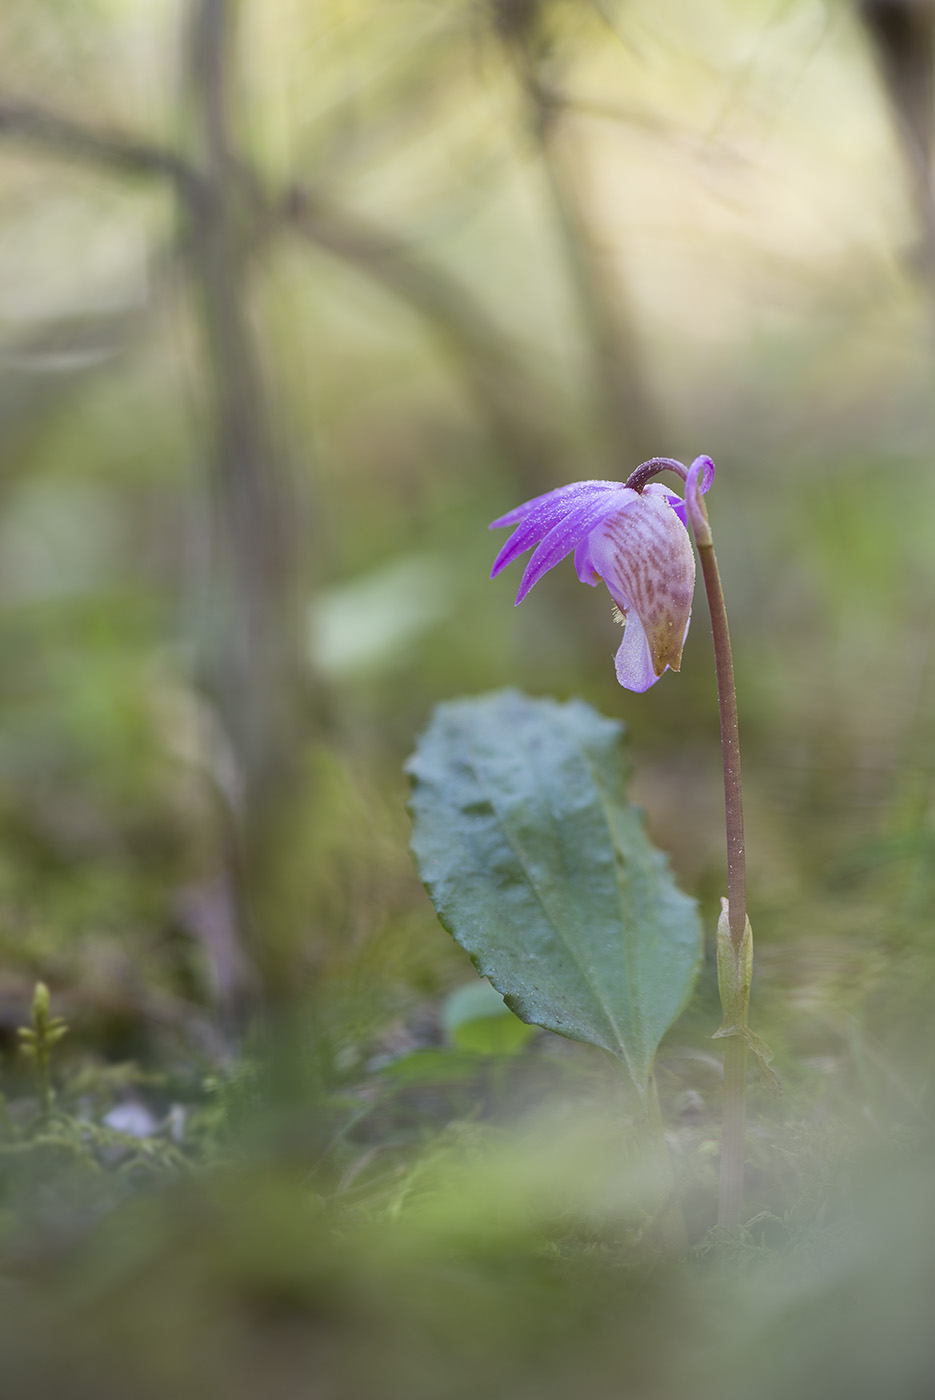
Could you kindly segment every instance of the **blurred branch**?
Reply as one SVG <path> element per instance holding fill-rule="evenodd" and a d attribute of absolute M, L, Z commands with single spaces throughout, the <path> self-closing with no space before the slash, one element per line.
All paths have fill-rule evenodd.
<path fill-rule="evenodd" d="M 114 359 L 129 349 L 154 316 L 166 307 L 171 286 L 179 271 L 178 249 L 173 242 L 151 255 L 147 267 L 147 295 L 144 301 L 117 309 L 48 320 L 0 343 L 0 486 L 8 482 L 23 454 L 8 451 L 21 435 L 45 424 L 51 414 L 91 375 L 112 364 Z"/>
<path fill-rule="evenodd" d="M 668 139 L 678 138 L 685 139 L 690 134 L 673 121 L 638 106 L 567 92 L 541 84 L 538 88 L 538 102 L 544 110 L 552 109 L 559 114 L 570 112 L 610 121 L 652 132 Z"/>
<path fill-rule="evenodd" d="M 0 138 L 12 139 L 46 148 L 55 155 L 73 157 L 110 168 L 124 174 L 169 177 L 182 186 L 197 185 L 198 175 L 180 156 L 166 149 L 134 139 L 113 131 L 95 129 L 50 111 L 34 103 L 15 102 L 0 98 Z"/>
<path fill-rule="evenodd" d="M 6 485 L 13 475 L 22 455 L 9 453 L 9 446 L 35 424 L 45 424 L 50 412 L 66 399 L 73 389 L 85 382 L 88 375 L 111 363 L 135 335 L 146 316 L 149 307 L 135 307 L 131 310 L 46 323 L 0 346 L 0 485 Z"/>
<path fill-rule="evenodd" d="M 543 415 L 541 396 L 522 365 L 517 351 L 475 298 L 457 279 L 437 264 L 419 256 L 403 239 L 377 227 L 364 217 L 339 208 L 308 188 L 296 187 L 286 196 L 285 215 L 297 232 L 317 248 L 347 264 L 397 298 L 423 317 L 436 331 L 460 365 L 478 407 L 515 464 L 520 484 L 534 492 L 543 490 L 558 455 L 553 438 L 540 426 Z"/>
<path fill-rule="evenodd" d="M 750 156 L 738 147 L 720 139 L 712 140 L 709 133 L 702 138 L 698 130 L 640 106 L 623 103 L 604 98 L 597 98 L 543 86 L 539 92 L 544 105 L 555 109 L 557 113 L 591 118 L 616 124 L 661 140 L 668 146 L 678 146 L 697 159 L 714 158 L 736 165 L 750 166 L 752 162 Z"/>

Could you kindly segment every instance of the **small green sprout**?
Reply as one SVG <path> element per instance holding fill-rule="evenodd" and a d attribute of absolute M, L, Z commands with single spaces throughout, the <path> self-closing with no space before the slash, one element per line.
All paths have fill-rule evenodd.
<path fill-rule="evenodd" d="M 68 1025 L 63 1018 L 50 1016 L 50 994 L 46 985 L 40 981 L 35 988 L 31 1009 L 32 1027 L 21 1027 L 18 1032 L 21 1052 L 35 1063 L 40 1109 L 43 1116 L 47 1115 L 53 1110 L 55 1094 L 52 1086 L 50 1069 L 52 1048 L 68 1033 Z"/>

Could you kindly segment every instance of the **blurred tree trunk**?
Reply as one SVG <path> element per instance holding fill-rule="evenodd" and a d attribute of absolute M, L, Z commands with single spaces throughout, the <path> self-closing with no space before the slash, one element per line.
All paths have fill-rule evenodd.
<path fill-rule="evenodd" d="M 302 657 L 300 539 L 296 492 L 269 409 L 258 343 L 251 315 L 252 256 L 265 212 L 259 186 L 235 147 L 237 4 L 232 0 L 193 0 L 186 46 L 186 99 L 191 155 L 201 177 L 188 206 L 188 248 L 202 322 L 209 381 L 212 447 L 212 503 L 211 576 L 204 663 L 207 685 L 233 753 L 238 787 L 231 816 L 231 844 L 242 932 L 267 999 L 279 1000 L 295 988 L 299 930 L 289 927 L 288 911 L 279 907 L 275 890 L 276 853 L 287 834 L 289 812 L 299 769 L 304 661 Z"/>
<path fill-rule="evenodd" d="M 919 224 L 921 258 L 928 277 L 935 280 L 935 181 L 932 176 L 935 156 L 935 0 L 856 0 L 857 9 L 869 37 L 880 77 L 895 123 L 898 138 L 908 173 Z"/>

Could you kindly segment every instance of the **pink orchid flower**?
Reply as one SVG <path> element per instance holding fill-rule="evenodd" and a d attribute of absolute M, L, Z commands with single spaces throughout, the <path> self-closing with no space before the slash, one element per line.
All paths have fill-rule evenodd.
<path fill-rule="evenodd" d="M 526 566 L 515 603 L 519 604 L 538 580 L 572 551 L 579 580 L 594 587 L 602 579 L 625 622 L 624 636 L 616 655 L 616 675 L 621 686 L 640 693 L 650 688 L 667 669 L 678 671 L 690 619 L 696 565 L 686 522 L 685 501 L 662 484 L 646 480 L 664 467 L 687 479 L 690 470 L 674 460 L 656 458 L 636 470 L 626 483 L 595 480 L 572 483 L 526 502 L 493 522 L 490 528 L 517 527 L 494 561 L 491 579 L 534 545 L 535 549 Z M 710 457 L 698 457 L 690 471 L 703 493 L 711 487 L 715 468 Z"/>

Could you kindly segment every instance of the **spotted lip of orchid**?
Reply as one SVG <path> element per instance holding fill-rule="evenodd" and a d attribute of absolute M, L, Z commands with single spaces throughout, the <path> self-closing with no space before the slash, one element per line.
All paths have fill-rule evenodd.
<path fill-rule="evenodd" d="M 625 620 L 624 636 L 616 655 L 616 675 L 621 686 L 640 693 L 651 687 L 667 669 L 678 671 L 690 619 L 695 573 L 694 555 L 687 527 L 684 500 L 656 481 L 635 489 L 620 482 L 592 480 L 573 483 L 526 502 L 492 523 L 491 528 L 516 527 L 492 566 L 491 579 L 529 549 L 536 547 L 526 566 L 515 603 L 519 604 L 539 579 L 573 551 L 578 579 L 594 587 L 602 579 Z M 671 464 L 707 492 L 713 480 L 714 464 L 709 457 L 698 457 L 688 471 L 678 463 Z"/>

